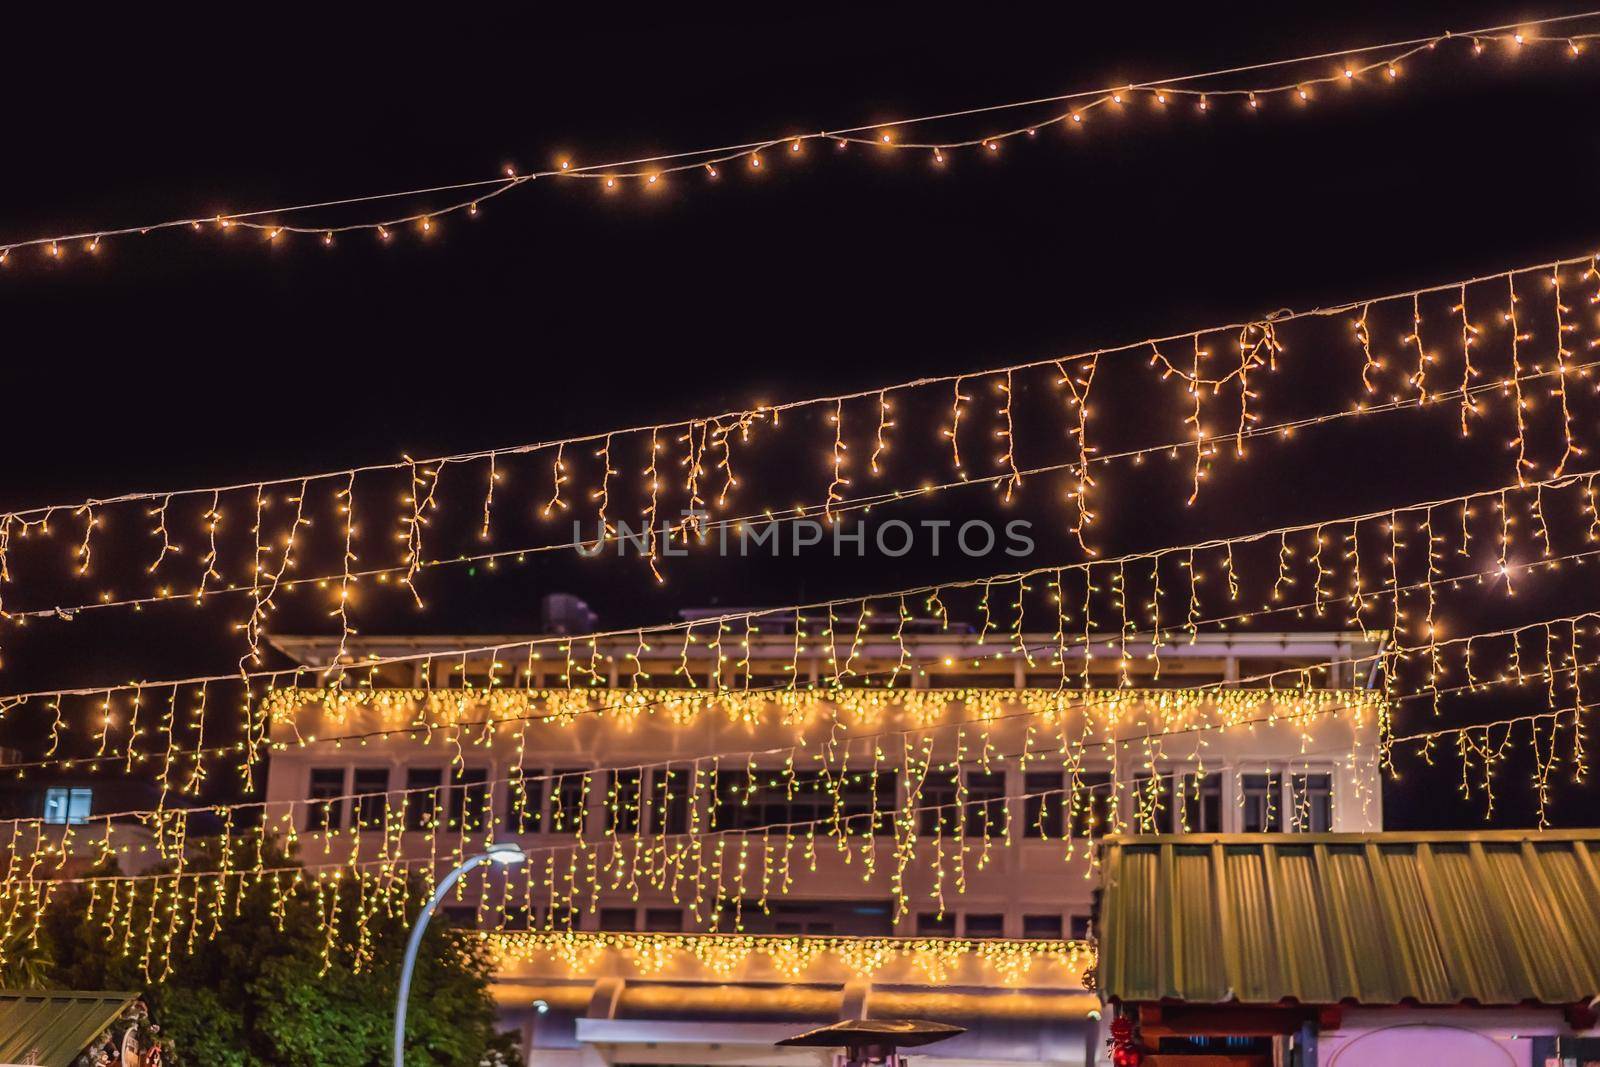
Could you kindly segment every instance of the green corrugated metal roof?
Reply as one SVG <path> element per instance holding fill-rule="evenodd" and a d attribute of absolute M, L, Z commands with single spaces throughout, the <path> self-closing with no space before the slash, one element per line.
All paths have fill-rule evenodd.
<path fill-rule="evenodd" d="M 1411 1001 L 1425 1005 L 1575 1004 L 1600 995 L 1600 831 L 1511 833 L 1166 835 L 1111 837 L 1104 842 L 1098 978 L 1103 997 L 1124 1002 L 1158 1001 L 1383 1005 Z"/>
<path fill-rule="evenodd" d="M 112 992 L 0 991 L 0 1064 L 36 1064 L 40 1067 L 66 1067 L 137 998 L 137 994 Z"/>

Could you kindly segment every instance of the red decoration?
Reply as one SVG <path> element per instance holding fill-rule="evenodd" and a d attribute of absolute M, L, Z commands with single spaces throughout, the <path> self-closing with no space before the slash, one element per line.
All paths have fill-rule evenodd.
<path fill-rule="evenodd" d="M 1143 1061 L 1143 1053 L 1135 1039 L 1133 1022 L 1128 1018 L 1123 1016 L 1115 1019 L 1111 1025 L 1111 1035 L 1109 1042 L 1113 1067 L 1138 1067 Z"/>

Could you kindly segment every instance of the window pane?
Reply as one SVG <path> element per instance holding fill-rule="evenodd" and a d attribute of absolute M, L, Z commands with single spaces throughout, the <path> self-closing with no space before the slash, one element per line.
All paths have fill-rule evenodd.
<path fill-rule="evenodd" d="M 924 912 L 916 915 L 916 932 L 918 936 L 939 937 L 954 937 L 956 933 L 956 917 L 954 913 L 948 912 L 942 914 L 929 912 Z"/>
<path fill-rule="evenodd" d="M 70 801 L 70 790 L 65 788 L 51 788 L 46 790 L 43 819 L 46 824 L 55 825 L 63 825 L 68 822 Z"/>
<path fill-rule="evenodd" d="M 640 828 L 641 822 L 640 814 L 642 773 L 636 769 L 611 772 L 606 801 L 606 828 L 617 834 L 632 834 Z"/>
<path fill-rule="evenodd" d="M 599 928 L 604 931 L 634 931 L 636 927 L 636 909 L 629 907 L 609 907 L 599 909 Z"/>
<path fill-rule="evenodd" d="M 1242 796 L 1243 800 L 1242 825 L 1244 832 L 1279 832 L 1282 828 L 1282 783 L 1280 774 L 1247 774 L 1242 776 Z"/>
<path fill-rule="evenodd" d="M 1296 774 L 1291 777 L 1293 809 L 1293 827 L 1295 831 L 1319 833 L 1332 831 L 1332 775 L 1327 773 L 1312 774 Z"/>
<path fill-rule="evenodd" d="M 1058 914 L 1025 915 L 1023 919 L 1023 937 L 1033 939 L 1061 939 L 1063 931 L 1062 915 Z"/>
<path fill-rule="evenodd" d="M 655 834 L 682 834 L 687 832 L 689 809 L 689 772 L 685 770 L 669 770 L 657 769 L 652 772 L 651 790 L 650 833 Z"/>
<path fill-rule="evenodd" d="M 652 932 L 680 932 L 683 928 L 683 913 L 681 909 L 675 908 L 648 908 L 645 914 L 645 930 Z"/>
<path fill-rule="evenodd" d="M 1146 774 L 1135 776 L 1130 798 L 1132 827 L 1135 833 L 1152 834 L 1172 832 L 1173 827 L 1173 807 L 1171 793 L 1171 778 L 1167 776 L 1152 776 Z"/>
<path fill-rule="evenodd" d="M 954 834 L 959 814 L 956 806 L 959 792 L 956 777 L 958 770 L 953 772 L 930 771 L 921 784 L 919 794 L 915 799 L 915 805 L 918 809 L 919 831 L 922 836 L 931 836 L 937 833 L 949 836 Z"/>
<path fill-rule="evenodd" d="M 552 795 L 550 828 L 552 832 L 573 835 L 581 834 L 585 829 L 591 782 L 590 772 L 580 769 L 566 769 L 557 771 L 556 785 Z"/>
<path fill-rule="evenodd" d="M 972 836 L 997 836 L 1004 830 L 1006 819 L 1006 804 L 1005 799 L 1006 777 L 1004 772 L 968 772 L 967 777 L 966 833 Z"/>
<path fill-rule="evenodd" d="M 384 830 L 387 810 L 387 792 L 389 785 L 389 768 L 356 768 L 354 772 L 352 793 L 356 795 L 355 804 L 357 824 L 363 830 Z"/>
<path fill-rule="evenodd" d="M 1062 838 L 1065 832 L 1063 783 L 1065 778 L 1060 772 L 1048 771 L 1030 771 L 1025 774 L 1024 791 L 1026 795 L 1024 836 L 1032 838 Z"/>
<path fill-rule="evenodd" d="M 834 812 L 832 793 L 818 772 L 796 772 L 787 776 L 776 769 L 753 771 L 724 771 L 716 774 L 715 811 L 716 828 L 749 830 L 767 828 L 780 833 L 806 833 L 811 824 L 817 824 L 824 833 Z"/>
<path fill-rule="evenodd" d="M 1110 827 L 1111 779 L 1109 772 L 1086 772 L 1078 775 L 1072 797 L 1071 828 L 1073 837 L 1097 837 L 1106 832 Z"/>
<path fill-rule="evenodd" d="M 404 824 L 407 831 L 421 831 L 434 829 L 438 819 L 442 771 L 437 768 L 412 768 L 407 771 L 404 807 L 405 817 Z"/>
<path fill-rule="evenodd" d="M 92 790 L 88 788 L 73 788 L 69 790 L 67 819 L 72 825 L 80 825 L 86 823 L 90 814 Z"/>
<path fill-rule="evenodd" d="M 541 832 L 543 824 L 542 812 L 545 781 L 535 775 L 514 778 L 507 786 L 507 825 L 510 832 L 520 834 Z"/>
<path fill-rule="evenodd" d="M 345 772 L 343 767 L 335 768 L 313 768 L 310 773 L 305 829 L 311 832 L 326 830 L 337 830 L 341 827 L 344 805 L 343 800 Z"/>
<path fill-rule="evenodd" d="M 487 768 L 459 768 L 453 777 L 453 787 L 451 791 L 448 829 L 470 832 L 481 832 L 487 825 L 488 788 L 486 783 Z"/>
<path fill-rule="evenodd" d="M 897 804 L 897 776 L 895 772 L 879 770 L 857 772 L 847 775 L 839 790 L 842 807 L 843 829 L 856 836 L 872 833 L 879 836 L 892 835 L 894 814 Z"/>
<path fill-rule="evenodd" d="M 1221 774 L 1213 772 L 1200 776 L 1189 774 L 1183 775 L 1183 824 L 1180 828 L 1187 832 L 1204 833 L 1222 833 L 1222 785 Z"/>
<path fill-rule="evenodd" d="M 972 938 L 981 938 L 1000 937 L 1004 936 L 1004 916 L 1000 914 L 968 914 L 965 918 L 965 936 Z"/>

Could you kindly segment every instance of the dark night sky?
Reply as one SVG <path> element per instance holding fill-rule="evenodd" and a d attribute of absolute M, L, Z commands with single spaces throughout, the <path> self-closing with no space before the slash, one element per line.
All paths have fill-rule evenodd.
<path fill-rule="evenodd" d="M 182 232 L 113 241 L 95 261 L 16 256 L 1 277 L 7 461 L 0 469 L 0 507 L 31 506 L 123 491 L 209 485 L 523 442 L 992 366 L 1418 286 L 1587 251 L 1600 143 L 1591 127 L 1600 63 L 1488 58 L 1444 63 L 1309 109 L 1097 120 L 1078 137 L 1055 132 L 987 158 L 971 152 L 937 175 L 921 159 L 817 151 L 715 184 L 685 175 L 658 192 L 605 196 L 592 184 L 534 183 L 421 241 L 409 233 L 386 249 L 365 236 L 276 247 Z M 1459 3 L 1447 5 L 1232 4 L 1217 10 L 995 6 L 957 17 L 906 5 L 823 9 L 776 21 L 597 8 L 587 24 L 462 14 L 306 24 L 276 13 L 270 27 L 116 18 L 13 38 L 0 236 L 13 238 L 461 180 L 570 155 L 581 162 L 863 123 L 1582 9 Z M 1494 448 L 1441 453 L 1430 435 L 1401 424 L 1376 433 L 1343 430 L 1237 469 L 1199 509 L 1172 518 L 1137 493 L 1172 495 L 1157 481 L 1105 502 L 1107 537 L 1140 548 L 1498 485 Z M 362 620 L 363 632 L 532 628 L 532 597 L 559 587 L 585 594 L 610 624 L 663 621 L 685 604 L 774 603 L 985 572 L 983 566 L 689 567 L 664 590 L 650 590 L 639 570 L 551 563 L 438 590 L 434 612 Z M 186 673 L 237 657 L 235 639 L 213 620 L 199 634 L 152 611 L 132 627 L 90 622 L 10 641 L 0 690 Z M 1391 796 L 1391 823 L 1460 821 L 1425 779 Z M 1131 393 L 1109 401 L 1115 418 L 1181 432 L 1181 409 Z M 1059 498 L 1045 493 L 1016 505 L 1059 520 Z M 1593 790 L 1572 794 L 1560 815 L 1583 822 Z M 1514 800 L 1502 819 L 1527 820 Z"/>

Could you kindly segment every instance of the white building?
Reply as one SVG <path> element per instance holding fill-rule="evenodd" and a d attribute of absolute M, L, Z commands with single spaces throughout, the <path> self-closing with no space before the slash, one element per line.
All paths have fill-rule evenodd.
<path fill-rule="evenodd" d="M 915 1016 L 963 1023 L 971 1033 L 925 1050 L 930 1058 L 976 1064 L 1093 1062 L 1099 1051 L 1098 1000 L 1083 984 L 1096 878 L 1090 839 L 1110 829 L 1212 832 L 1378 830 L 1383 823 L 1374 749 L 1382 700 L 1368 685 L 1376 642 L 1351 633 L 1201 635 L 1125 656 L 1116 637 L 1094 640 L 1086 689 L 1081 650 L 1068 649 L 1065 679 L 1055 634 L 1004 635 L 840 630 L 831 642 L 765 626 L 760 634 L 705 623 L 695 640 L 527 645 L 527 635 L 351 639 L 347 671 L 344 688 L 318 689 L 321 670 L 306 671 L 305 688 L 273 691 L 263 703 L 275 747 L 267 780 L 267 825 L 295 842 L 308 864 L 394 855 L 444 868 L 490 839 L 516 838 L 532 854 L 522 881 L 471 883 L 447 912 L 488 929 L 501 959 L 496 991 L 506 1024 L 523 1030 L 532 1064 L 819 1063 L 815 1050 L 771 1048 L 775 1038 L 845 1017 Z M 326 668 L 340 647 L 337 638 L 283 636 L 274 645 L 307 668 Z M 385 665 L 383 659 L 470 646 L 501 651 Z M 363 735 L 334 745 L 312 738 Z"/>

